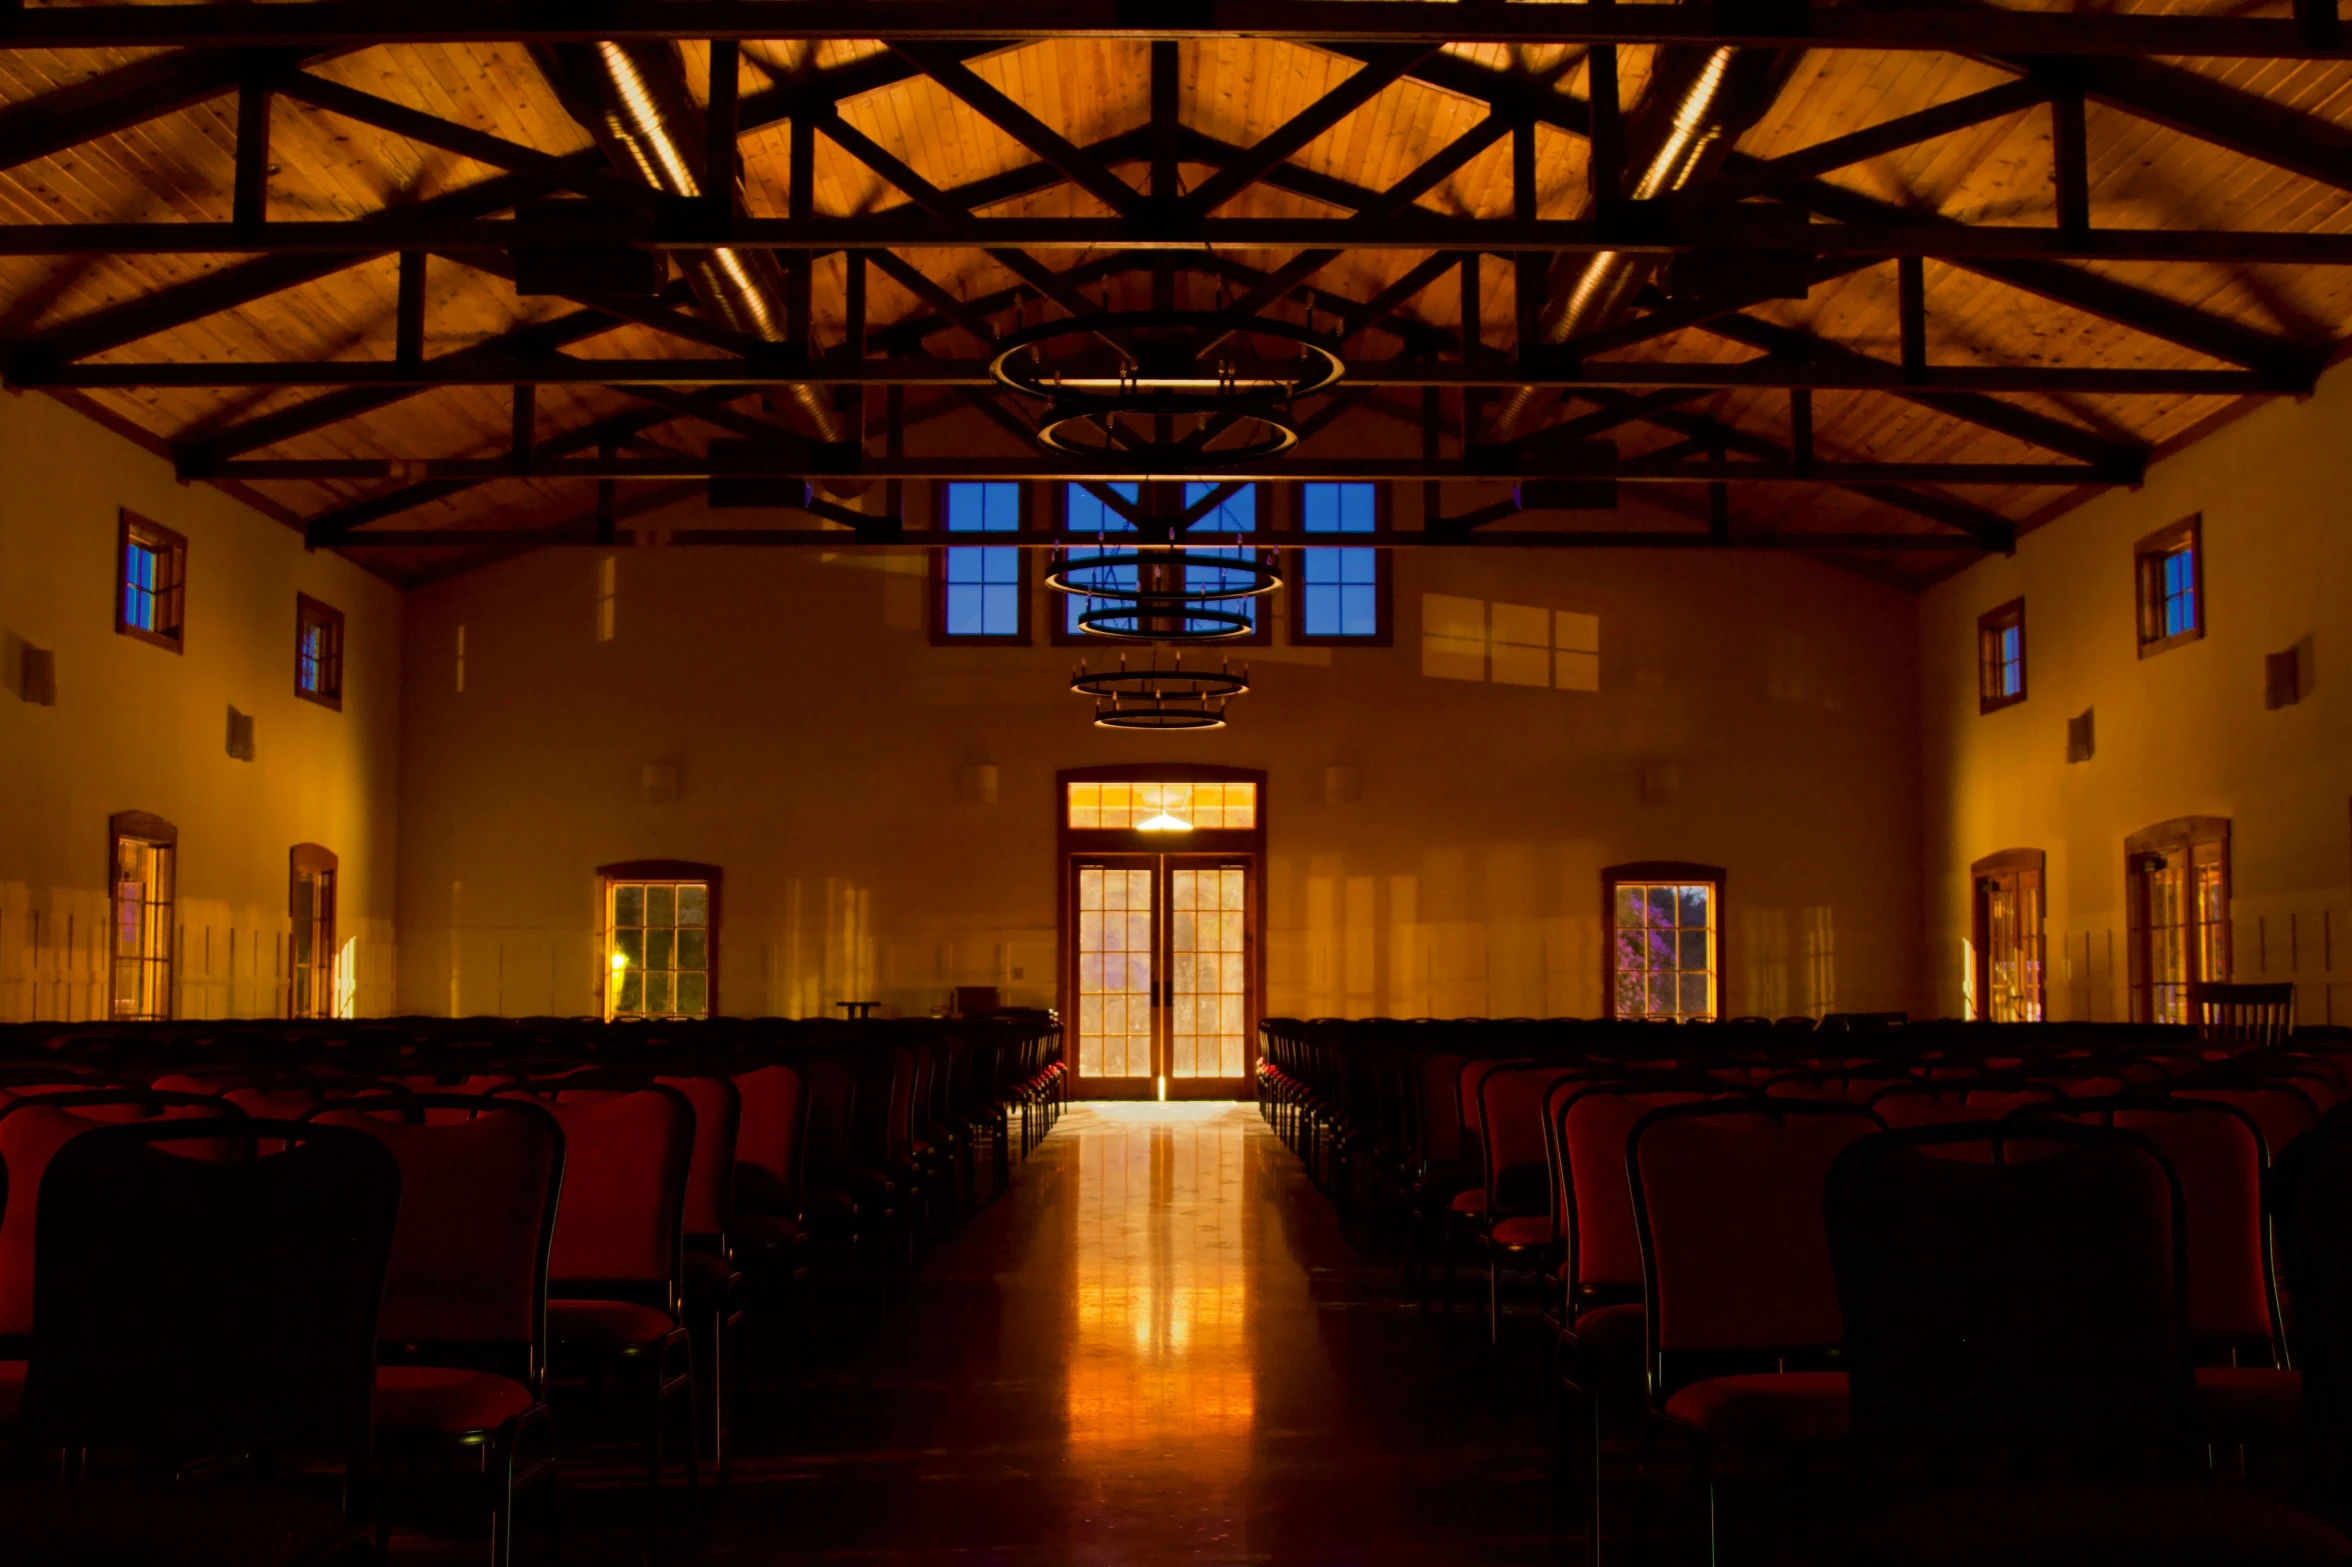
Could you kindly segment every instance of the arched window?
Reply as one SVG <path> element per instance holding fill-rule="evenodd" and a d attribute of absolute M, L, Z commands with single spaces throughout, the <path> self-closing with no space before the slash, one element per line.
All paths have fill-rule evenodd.
<path fill-rule="evenodd" d="M 2133 1021 L 2182 1024 L 2188 1021 L 2187 994 L 2191 983 L 2228 981 L 2231 973 L 2230 926 L 2229 819 L 2217 817 L 2181 817 L 2133 834 L 2126 840 L 2127 910 Z"/>
<path fill-rule="evenodd" d="M 2045 854 L 2041 850 L 2017 849 L 1986 856 L 1972 865 L 1973 901 L 1974 991 L 1977 1017 L 1994 1022 L 2039 1022 L 2045 1019 L 2046 972 L 2044 933 Z"/>
<path fill-rule="evenodd" d="M 173 1016 L 174 898 L 177 831 L 171 823 L 147 812 L 118 812 L 110 818 L 110 1015 L 117 1020 L 165 1020 Z"/>
<path fill-rule="evenodd" d="M 296 1018 L 328 1018 L 338 1015 L 339 970 L 336 908 L 339 859 L 334 853 L 315 843 L 296 844 L 290 852 L 290 908 L 292 951 L 289 1015 Z"/>

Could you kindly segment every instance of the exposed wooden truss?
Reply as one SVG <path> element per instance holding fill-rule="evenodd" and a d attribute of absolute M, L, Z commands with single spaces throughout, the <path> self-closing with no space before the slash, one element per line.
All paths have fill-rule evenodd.
<path fill-rule="evenodd" d="M 80 391 L 321 388 L 319 395 L 191 432 L 172 444 L 182 476 L 248 484 L 329 481 L 375 488 L 306 519 L 314 543 L 419 546 L 444 534 L 374 525 L 477 487 L 550 480 L 701 485 L 712 478 L 1164 478 L 1176 469 L 1031 454 L 876 455 L 864 441 L 814 442 L 755 408 L 763 388 L 814 382 L 840 390 L 867 429 L 866 387 L 908 419 L 908 391 L 964 408 L 990 383 L 982 357 L 1020 311 L 1093 312 L 1086 289 L 1111 278 L 1194 276 L 1222 286 L 1231 319 L 1305 303 L 1360 347 L 1382 332 L 1398 350 L 1350 354 L 1349 385 L 1305 420 L 1397 415 L 1446 432 L 1449 453 L 1375 460 L 1298 455 L 1243 476 L 1702 486 L 1726 542 L 1733 488 L 1825 486 L 1917 519 L 1902 532 L 1776 530 L 1736 542 L 1934 553 L 2008 547 L 2014 522 L 1949 488 L 2083 490 L 2141 482 L 2149 444 L 2062 412 L 2069 399 L 2197 399 L 2308 393 L 2335 342 L 2261 326 L 2129 281 L 2141 262 L 2247 269 L 2352 267 L 2352 237 L 2329 228 L 2099 223 L 2092 202 L 2089 106 L 2130 115 L 2332 190 L 2352 190 L 2352 131 L 2173 61 L 2346 59 L 2330 0 L 2291 18 L 1764 4 L 1606 7 L 1192 0 L 1151 11 L 1089 0 L 985 8 L 948 0 L 609 0 L 563 12 L 512 3 L 299 5 L 98 5 L 0 12 L 0 49 L 168 49 L 0 112 L 0 168 L 27 163 L 230 94 L 238 103 L 235 196 L 227 216 L 0 222 L 0 256 L 227 257 L 206 274 L 0 343 L 10 385 Z M 795 196 L 782 216 L 651 194 L 590 152 L 554 153 L 319 75 L 320 62 L 387 42 L 704 39 L 729 67 L 710 112 L 737 132 L 707 148 L 708 188 L 731 189 L 740 136 L 790 127 Z M 1668 200 L 1593 199 L 1579 216 L 1538 215 L 1537 132 L 1592 142 L 1595 172 L 1619 160 L 1615 47 L 1650 44 L 1968 54 L 2008 79 L 1765 159 L 1733 154 L 1716 178 Z M 638 298 L 595 295 L 451 353 L 428 353 L 429 267 L 513 278 L 531 253 L 781 251 L 801 293 L 791 340 L 757 343 L 695 312 L 682 284 Z M 1537 336 L 1550 256 L 1788 257 L 1817 282 L 1883 273 L 1896 304 L 1895 356 L 1756 314 L 1775 291 L 1645 291 L 1639 315 L 1558 345 Z M 460 189 L 353 217 L 296 217 L 269 207 L 270 107 L 278 99 L 309 105 L 492 171 Z M 2022 113 L 2048 117 L 2052 222 L 1966 221 L 1833 182 L 1838 170 Z M 394 257 L 399 262 L 391 358 L 190 359 L 121 353 L 181 328 Z M 1929 349 L 1930 262 L 2197 356 L 2202 363 L 1940 362 Z M 1177 120 L 1173 39 L 1307 42 L 1361 66 L 1244 146 Z M 1014 40 L 1152 39 L 1149 122 L 1081 144 L 971 63 Z M 937 85 L 1035 160 L 942 187 L 841 111 L 849 99 L 915 80 Z M 1298 153 L 1402 81 L 1480 102 L 1485 115 L 1377 189 L 1305 166 Z M 504 456 L 465 448 L 332 456 L 265 454 L 438 389 L 512 387 L 515 433 Z M 1826 448 L 1816 425 L 1815 394 L 1882 396 L 2011 444 L 2001 458 L 1885 461 Z M 737 95 L 733 39 L 881 39 L 888 48 Z M 808 206 L 807 158 L 820 140 L 870 170 L 902 203 L 841 214 Z M 1590 44 L 1590 99 L 1441 46 Z M 1431 192 L 1506 142 L 1515 194 L 1506 213 L 1468 215 L 1421 204 Z M 808 272 L 821 258 L 844 259 L 855 326 L 834 346 L 809 348 Z M 1532 386 L 1563 395 L 1555 424 L 1510 440 L 1480 427 L 1493 391 Z M 959 294 L 908 255 L 941 249 L 979 251 L 1019 281 L 992 295 Z M 1318 285 L 1345 257 L 1402 250 L 1420 259 L 1362 298 Z M 1448 534 L 1518 546 L 1690 542 L 1637 529 Z M 628 411 L 544 431 L 540 388 L 618 393 Z M 614 357 L 568 351 L 628 323 L 660 333 L 670 351 Z M 1405 312 L 1447 278 L 1459 279 L 1461 329 L 1430 328 Z M 473 548 L 574 540 L 579 528 L 471 530 L 445 537 Z M 1699 402 L 1769 392 L 1785 412 L 1769 432 Z M 867 321 L 868 269 L 916 301 L 912 315 Z M 1495 341 L 1477 326 L 1486 295 L 1508 298 L 1515 330 Z M 1066 186 L 1081 215 L 1000 210 Z M 1260 192 L 1307 198 L 1323 213 L 1244 211 Z M 814 530 L 728 531 L 738 543 L 843 537 Z M 985 395 L 977 406 L 1018 437 L 1024 422 Z M 1598 443 L 1631 429 L 1655 438 L 1641 451 Z M 663 430 L 695 432 L 688 445 L 646 447 Z M 1232 254 L 1291 253 L 1258 270 Z M 1378 394 L 1421 390 L 1420 409 Z"/>

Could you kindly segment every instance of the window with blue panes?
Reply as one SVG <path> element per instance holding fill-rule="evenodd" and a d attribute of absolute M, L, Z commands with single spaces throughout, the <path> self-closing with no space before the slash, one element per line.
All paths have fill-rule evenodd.
<path fill-rule="evenodd" d="M 1247 482 L 1190 525 L 1188 531 L 1231 534 L 1257 532 L 1259 485 Z M 1258 581 L 1256 572 L 1195 565 L 1187 569 L 1187 588 L 1211 591 L 1234 591 Z M 1260 628 L 1260 597 L 1215 600 L 1213 608 L 1241 613 L 1248 617 L 1253 633 Z M 1253 546 L 1235 545 L 1199 549 L 1190 552 L 1194 559 L 1228 558 L 1250 563 L 1254 558 Z M 1204 502 L 1221 487 L 1217 483 L 1191 482 L 1184 487 L 1184 504 L 1187 511 Z"/>
<path fill-rule="evenodd" d="M 2203 637 L 2204 633 L 2200 518 L 2192 517 L 2141 540 L 2135 551 L 2139 608 L 2139 640 L 2142 656 Z"/>
<path fill-rule="evenodd" d="M 1382 635 L 1381 551 L 1370 547 L 1308 547 L 1300 551 L 1297 635 L 1312 639 L 1375 639 Z M 1373 534 L 1377 531 L 1378 487 L 1370 482 L 1308 482 L 1301 487 L 1300 530 L 1313 535 Z"/>
<path fill-rule="evenodd" d="M 1065 489 L 1065 528 L 1071 535 L 1134 533 L 1133 525 L 1080 482 L 1070 482 Z M 1064 632 L 1072 637 L 1084 634 L 1078 618 L 1090 609 L 1113 607 L 1117 601 L 1072 594 L 1064 596 Z M 1080 574 L 1076 580 L 1103 587 L 1133 588 L 1137 577 L 1133 567 L 1100 567 Z M 1121 546 L 1112 545 L 1107 549 L 1073 546 L 1066 553 L 1073 567 L 1104 553 L 1116 552 Z M 1140 485 L 1130 482 L 1100 486 L 1132 504 L 1139 500 Z"/>
<path fill-rule="evenodd" d="M 942 550 L 937 625 L 942 636 L 949 639 L 1019 640 L 1028 636 L 1025 608 L 1027 585 L 1020 546 L 959 544 Z M 956 481 L 942 485 L 940 499 L 943 530 L 950 534 L 977 535 L 1020 532 L 1022 515 L 1021 486 L 1015 482 Z"/>

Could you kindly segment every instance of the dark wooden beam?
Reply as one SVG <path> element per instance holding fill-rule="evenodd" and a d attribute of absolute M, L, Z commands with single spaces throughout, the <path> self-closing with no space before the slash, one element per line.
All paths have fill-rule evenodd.
<path fill-rule="evenodd" d="M 1792 470 L 1800 475 L 1811 476 L 1814 471 L 1815 454 L 1812 393 L 1810 389 L 1798 388 L 1790 391 L 1790 458 Z"/>
<path fill-rule="evenodd" d="M 951 53 L 928 44 L 902 43 L 893 45 L 936 82 L 1029 151 L 1057 169 L 1117 214 L 1132 215 L 1141 210 L 1142 200 L 1135 190 L 1098 162 L 1092 154 L 1078 148 L 975 73 Z"/>
<path fill-rule="evenodd" d="M 709 93 L 705 113 L 706 135 L 705 160 L 702 178 L 704 196 L 717 218 L 731 218 L 735 210 L 738 179 L 738 143 L 740 92 L 740 45 L 733 39 L 717 39 L 709 43 Z"/>
<path fill-rule="evenodd" d="M 1766 160 L 1753 160 L 1737 174 L 1727 174 L 1694 188 L 1686 199 L 1691 204 L 1713 204 L 1767 193 L 1779 186 L 1816 178 L 1826 173 L 2036 107 L 2049 99 L 2050 87 L 2039 77 L 2027 76 Z"/>
<path fill-rule="evenodd" d="M 1259 181 L 1270 170 L 1324 134 L 1405 75 L 1432 50 L 1422 45 L 1404 45 L 1380 51 L 1376 58 L 1363 62 L 1354 73 L 1251 146 L 1243 157 L 1228 164 L 1182 201 L 1183 210 L 1200 216 L 1210 213 Z"/>
<path fill-rule="evenodd" d="M 1180 199 L 1179 149 L 1181 70 L 1180 47 L 1174 40 L 1154 40 L 1150 46 L 1150 98 L 1151 164 L 1150 195 L 1155 203 L 1170 208 Z"/>
<path fill-rule="evenodd" d="M 2144 445 L 2116 440 L 2089 429 L 1976 392 L 1923 389 L 1914 385 L 1890 389 L 1900 398 L 2002 434 L 2127 475 L 2142 476 L 2151 453 Z M 1882 374 L 1888 366 L 1856 351 L 1756 317 L 1736 313 L 1707 323 L 1704 329 L 1712 335 L 1760 349 L 1786 360 L 1808 362 L 1827 369 L 1854 368 Z M 1802 406 L 1809 421 L 1811 386 L 1791 388 L 1794 406 Z"/>
<path fill-rule="evenodd" d="M 273 93 L 263 78 L 249 78 L 239 89 L 231 224 L 238 228 L 257 231 L 266 225 Z"/>
<path fill-rule="evenodd" d="M 1606 549 L 1661 550 L 1729 548 L 1752 551 L 1837 552 L 1862 551 L 1948 555 L 1982 552 L 1988 548 L 1972 539 L 1950 535 L 1883 532 L 1798 532 L 1737 534 L 1725 542 L 1706 532 L 1631 530 L 1511 528 L 1452 533 L 1386 529 L 1350 538 L 1364 547 L 1415 549 Z M 593 546 L 626 548 L 649 542 L 623 529 L 606 545 L 578 525 L 560 524 L 538 529 L 375 529 L 349 536 L 339 548 L 512 550 Z M 862 539 L 847 526 L 797 529 L 708 528 L 664 530 L 664 547 L 757 549 L 806 548 L 828 552 L 907 548 L 908 539 Z M 990 546 L 1045 551 L 1093 547 L 1101 542 L 1096 535 L 1028 530 L 991 536 Z M 1263 542 L 1258 534 L 1189 535 L 1187 542 L 1207 546 Z M 688 497 L 694 487 L 682 486 L 664 493 L 660 505 Z M 633 500 L 618 509 L 624 515 L 639 508 Z"/>
<path fill-rule="evenodd" d="M 1924 265 L 1919 257 L 1903 257 L 1898 260 L 1898 327 L 1900 362 L 1905 379 L 1914 383 L 1925 376 L 1926 364 Z"/>
<path fill-rule="evenodd" d="M 2070 77 L 2057 85 L 2051 99 L 2053 171 L 2058 229 L 2065 234 L 2083 236 L 2091 232 L 2087 138 L 2084 96 L 2080 84 Z"/>
<path fill-rule="evenodd" d="M 1029 0 L 1017 7 L 960 0 L 604 0 L 585 14 L 554 13 L 530 0 L 411 0 L 391 12 L 370 0 L 320 0 L 284 14 L 223 0 L 165 7 L 127 3 L 14 9 L 0 23 L 0 48 L 66 49 L 255 46 L 800 38 L 904 41 L 925 48 L 944 42 L 1100 38 L 1270 38 L 1317 45 L 1352 43 L 1649 44 L 1832 50 L 2131 55 L 2261 59 L 2334 58 L 2342 45 L 2313 42 L 2328 33 L 2325 14 L 2305 4 L 2289 19 L 2205 14 L 1848 8 L 1830 4 L 1705 9 L 1595 4 L 1576 8 L 1474 7 L 1406 0 L 1370 9 L 1346 0 L 1199 0 L 1177 15 L 1135 14 L 1114 0 Z"/>
<path fill-rule="evenodd" d="M 1784 484 L 1810 482 L 2058 487 L 2113 486 L 2123 483 L 2083 464 L 2014 462 L 1816 462 L 1813 477 L 1795 475 L 1780 443 L 1712 424 L 1693 438 L 1745 454 L 1740 460 L 1660 460 L 1648 455 L 1607 459 L 1574 451 L 1540 463 L 1527 453 L 1500 457 L 1478 445 L 1460 457 L 1300 457 L 1220 466 L 1218 480 L 1505 481 L 1522 478 L 1602 478 L 1649 484 L 1723 482 Z M 852 478 L 1079 480 L 1157 482 L 1198 477 L 1198 465 L 1128 450 L 1078 457 L 1047 453 L 1013 458 L 965 454 L 907 457 L 894 463 L 859 454 L 845 443 L 794 442 L 784 431 L 763 463 L 721 467 L 691 452 L 569 460 L 550 454 L 546 441 L 535 451 L 531 477 L 550 479 L 676 480 L 712 474 Z M 508 457 L 471 456 L 238 460 L 222 464 L 213 477 L 251 482 L 364 482 L 415 475 L 425 480 L 487 481 L 514 477 Z M 975 403 L 995 401 L 993 388 L 957 388 Z M 1649 422 L 1670 422 L 1681 415 L 1657 414 Z"/>
<path fill-rule="evenodd" d="M 13 167 L 234 92 L 256 75 L 350 52 L 351 44 L 325 51 L 303 50 L 254 51 L 192 50 L 145 58 L 0 109 L 0 168 Z"/>
<path fill-rule="evenodd" d="M 510 411 L 510 434 L 509 447 L 510 463 L 516 473 L 527 473 L 536 438 L 536 386 L 527 383 L 514 386 Z"/>
<path fill-rule="evenodd" d="M 970 215 L 944 219 L 903 207 L 845 216 L 738 218 L 729 230 L 696 234 L 607 212 L 538 212 L 513 220 L 445 219 L 405 211 L 351 220 L 280 221 L 251 228 L 216 221 L 0 224 L 0 255 L 196 255 L 358 253 L 407 249 L 499 253 L 530 246 L 630 246 L 678 252 L 724 248 L 809 252 L 906 247 L 1051 250 L 1456 249 L 1669 255 L 1695 250 L 1768 252 L 1836 259 L 1910 255 L 1942 260 L 1987 274 L 2068 262 L 2189 262 L 2241 266 L 2352 267 L 2352 235 L 2323 231 L 2100 227 L 2081 234 L 2025 225 L 1973 224 L 1903 212 L 1828 223 L 1800 224 L 1738 209 L 1663 218 L 1621 210 L 1590 219 L 1465 218 L 1411 206 L 1379 220 L 1299 216 L 1163 220 Z M 1852 194 L 1819 184 L 1782 198 L 1821 211 L 1845 203 Z"/>
<path fill-rule="evenodd" d="M 284 69 L 265 78 L 283 96 L 427 146 L 433 146 L 497 169 L 544 179 L 552 189 L 570 190 L 634 210 L 650 211 L 654 201 L 650 188 L 615 176 L 599 157 L 556 156 L 300 70 Z"/>
<path fill-rule="evenodd" d="M 2191 68 L 2142 59 L 2085 59 L 2062 61 L 2021 55 L 1998 63 L 2044 76 L 2068 72 L 2091 100 L 2338 189 L 2352 190 L 2352 131 L 2333 121 L 2225 83 Z M 2321 0 L 2321 9 L 2332 8 L 2332 0 Z"/>
<path fill-rule="evenodd" d="M 1603 201 L 1621 197 L 1626 153 L 1616 51 L 1614 45 L 1594 45 L 1588 56 L 1588 117 L 1585 129 L 1588 143 L 1587 211 L 1597 210 Z"/>
<path fill-rule="evenodd" d="M 426 294 L 428 257 L 424 252 L 404 251 L 399 256 L 395 335 L 395 358 L 400 364 L 422 368 L 425 357 Z"/>
<path fill-rule="evenodd" d="M 1899 366 L 1825 343 L 1818 364 L 1772 359 L 1735 361 L 1585 360 L 1551 352 L 1528 364 L 1485 355 L 1474 365 L 1459 360 L 1455 333 L 1399 321 L 1394 328 L 1420 345 L 1415 354 L 1352 361 L 1348 380 L 1370 386 L 1500 389 L 1529 384 L 1571 390 L 1591 388 L 1782 389 L 2065 395 L 2200 397 L 2288 394 L 2295 389 L 2246 371 L 2045 366 L 1931 366 L 1909 378 Z M 268 387 L 337 386 L 418 390 L 449 386 L 493 386 L 529 381 L 542 385 L 772 386 L 817 379 L 841 385 L 979 386 L 993 384 L 985 359 L 909 355 L 851 360 L 838 351 L 806 358 L 774 347 L 755 358 L 599 358 L 538 352 L 499 353 L 487 343 L 416 366 L 393 360 L 341 360 L 275 363 L 125 361 L 67 366 L 24 377 L 20 387 L 91 390 L 145 387 Z M 988 314 L 1011 307 L 1014 290 L 962 302 L 925 278 L 918 296 L 941 313 L 870 330 L 870 337 L 924 336 L 954 324 L 976 333 L 989 325 Z M 910 287 L 921 273 L 888 252 L 874 252 L 869 262 Z M 1362 308 L 1342 303 L 1341 331 Z M 1315 292 L 1315 309 L 1333 309 L 1333 297 Z"/>
<path fill-rule="evenodd" d="M 185 283 L 168 286 L 74 317 L 8 347 L 5 355 L 12 374 L 19 363 L 34 366 L 63 363 L 114 349 L 378 258 L 398 247 L 386 245 L 349 252 L 265 257 L 219 269 Z M 502 210 L 547 188 L 542 182 L 519 176 L 504 176 L 415 204 L 411 212 L 458 218 Z"/>

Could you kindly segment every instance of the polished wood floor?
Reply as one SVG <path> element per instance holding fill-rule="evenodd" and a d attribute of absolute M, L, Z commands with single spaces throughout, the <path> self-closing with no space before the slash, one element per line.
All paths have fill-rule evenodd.
<path fill-rule="evenodd" d="M 865 1343 L 844 1356 L 812 1355 L 787 1378 L 764 1378 L 744 1396 L 732 1483 L 706 1498 L 699 1551 L 680 1538 L 672 1559 L 718 1562 L 1059 1563 L 1531 1563 L 1569 1560 L 1573 1545 L 1553 1536 L 1540 1355 L 1492 1357 L 1468 1296 L 1452 1320 L 1425 1315 L 1399 1289 L 1390 1266 L 1366 1258 L 1340 1236 L 1332 1210 L 1248 1105 L 1075 1106 L 997 1202 L 932 1251 L 911 1303 L 866 1323 Z M 628 1475 L 617 1467 L 572 1487 L 564 1560 L 599 1563 L 638 1559 Z M 418 1552 L 441 1560 L 451 1543 L 413 1540 Z M 519 1559 L 537 1559 L 527 1530 Z"/>

